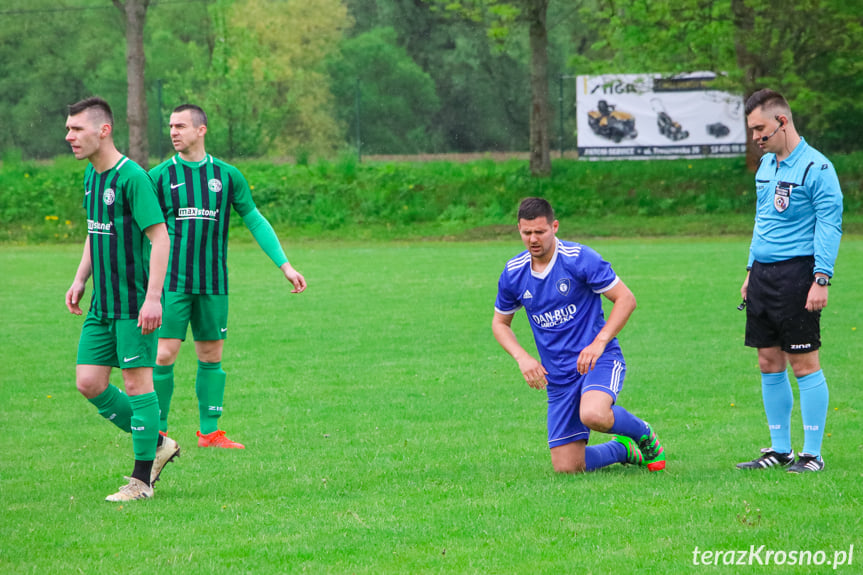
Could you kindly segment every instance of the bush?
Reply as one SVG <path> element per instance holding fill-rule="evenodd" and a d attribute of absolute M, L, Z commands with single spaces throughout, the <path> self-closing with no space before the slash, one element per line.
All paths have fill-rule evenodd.
<path fill-rule="evenodd" d="M 698 233 L 697 221 L 702 221 L 702 233 L 736 232 L 749 233 L 755 198 L 753 175 L 746 171 L 742 159 L 677 160 L 652 162 L 587 162 L 556 160 L 551 178 L 533 178 L 524 161 L 493 162 L 361 163 L 348 153 L 336 160 L 296 165 L 247 160 L 236 163 L 250 183 L 257 205 L 281 234 L 302 235 L 304 230 L 336 237 L 368 237 L 370 230 L 388 230 L 379 237 L 406 237 L 463 234 L 476 238 L 475 228 L 513 225 L 519 200 L 528 196 L 543 196 L 550 200 L 561 219 L 578 221 L 580 230 L 593 235 L 631 235 L 665 233 Z M 23 162 L 10 156 L 0 170 L 0 221 L 3 231 L 0 241 L 31 242 L 81 240 L 86 232 L 85 217 L 81 204 L 84 164 L 67 157 L 48 163 Z M 863 205 L 863 153 L 835 158 L 845 194 L 846 214 L 853 217 Z M 727 224 L 735 215 L 742 224 L 728 228 Z M 687 226 L 675 226 L 675 219 L 686 218 Z M 234 217 L 231 226 L 243 227 L 241 219 Z"/>

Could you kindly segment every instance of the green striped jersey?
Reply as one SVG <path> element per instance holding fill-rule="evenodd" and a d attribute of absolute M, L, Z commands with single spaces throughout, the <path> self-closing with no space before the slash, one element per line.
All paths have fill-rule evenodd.
<path fill-rule="evenodd" d="M 165 284 L 166 291 L 196 294 L 213 294 L 224 295 L 228 294 L 227 251 L 230 210 L 232 205 L 242 217 L 256 209 L 248 183 L 237 168 L 208 154 L 200 162 L 192 163 L 185 161 L 177 154 L 151 170 L 150 175 L 155 183 L 158 197 L 164 212 L 171 241 L 170 259 Z"/>
<path fill-rule="evenodd" d="M 136 319 L 146 296 L 149 266 L 150 242 L 143 230 L 153 225 L 164 222 L 162 211 L 154 191 L 153 183 L 145 170 L 124 155 L 115 166 L 101 174 L 89 163 L 85 172 L 83 206 L 87 215 L 93 282 L 93 292 L 90 311 L 98 317 L 112 319 Z"/>

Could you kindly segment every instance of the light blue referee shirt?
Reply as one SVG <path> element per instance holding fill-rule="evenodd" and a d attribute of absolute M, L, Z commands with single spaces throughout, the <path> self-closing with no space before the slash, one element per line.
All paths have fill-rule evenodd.
<path fill-rule="evenodd" d="M 815 255 L 815 270 L 832 278 L 842 232 L 843 198 L 835 168 L 825 156 L 810 146 L 802 139 L 785 161 L 777 162 L 775 154 L 770 153 L 763 155 L 756 177 L 757 205 L 755 223 L 747 267 L 751 267 L 753 262 L 770 263 L 787 260 L 794 257 Z"/>

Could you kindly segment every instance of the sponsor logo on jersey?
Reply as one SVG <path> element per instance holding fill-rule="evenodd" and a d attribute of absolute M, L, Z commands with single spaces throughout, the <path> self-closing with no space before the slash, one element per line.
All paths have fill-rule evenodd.
<path fill-rule="evenodd" d="M 182 183 L 172 184 L 171 183 L 170 188 L 173 190 L 185 185 L 185 182 L 180 182 Z"/>
<path fill-rule="evenodd" d="M 545 328 L 552 328 L 566 323 L 574 319 L 577 308 L 573 303 L 550 312 L 546 312 L 537 314 L 532 314 L 531 318 L 538 327 Z"/>
<path fill-rule="evenodd" d="M 115 200 L 115 191 L 111 188 L 109 188 L 104 191 L 103 200 L 106 205 L 112 205 Z"/>
<path fill-rule="evenodd" d="M 89 233 L 111 235 L 113 234 L 113 222 L 104 223 L 91 220 L 87 220 L 88 231 Z"/>
<path fill-rule="evenodd" d="M 179 208 L 177 218 L 178 220 L 193 219 L 202 219 L 215 221 L 218 217 L 219 211 L 218 209 L 214 210 L 197 208 L 195 207 L 189 207 L 187 208 Z"/>
<path fill-rule="evenodd" d="M 523 301 L 525 299 L 532 299 L 533 297 L 529 290 L 525 290 L 525 291 L 522 297 Z"/>
<path fill-rule="evenodd" d="M 556 283 L 556 287 L 559 293 L 565 296 L 569 294 L 571 285 L 569 278 L 559 279 Z"/>
<path fill-rule="evenodd" d="M 222 191 L 222 182 L 216 178 L 208 180 L 208 187 L 210 191 L 214 193 L 218 193 Z"/>

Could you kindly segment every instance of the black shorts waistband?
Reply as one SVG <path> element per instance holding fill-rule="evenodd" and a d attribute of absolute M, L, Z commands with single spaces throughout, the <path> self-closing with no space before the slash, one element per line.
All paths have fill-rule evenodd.
<path fill-rule="evenodd" d="M 808 255 L 806 256 L 797 256 L 789 259 L 776 262 L 766 263 L 755 261 L 753 262 L 753 266 L 756 264 L 762 267 L 769 268 L 776 268 L 788 265 L 792 265 L 804 263 L 814 263 L 814 255 Z"/>

